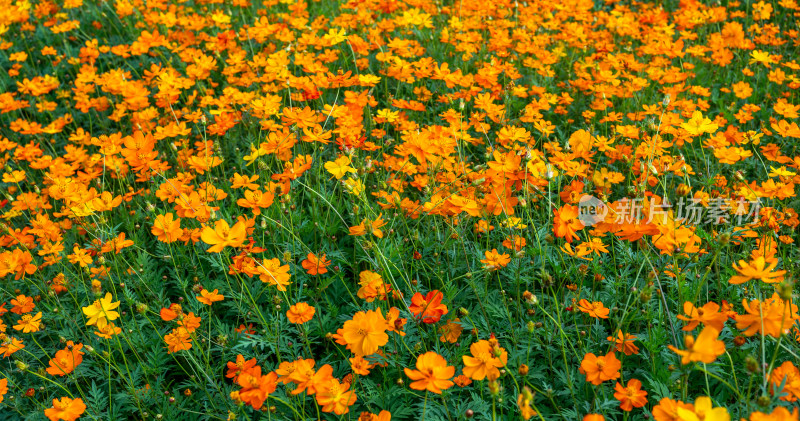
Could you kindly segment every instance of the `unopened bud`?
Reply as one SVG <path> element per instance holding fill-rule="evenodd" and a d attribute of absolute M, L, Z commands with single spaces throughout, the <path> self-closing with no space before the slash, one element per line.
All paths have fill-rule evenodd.
<path fill-rule="evenodd" d="M 748 355 L 745 359 L 745 367 L 747 371 L 751 373 L 755 373 L 759 371 L 759 367 L 758 362 L 755 357 L 751 356 L 753 355 Z"/>
<path fill-rule="evenodd" d="M 490 380 L 488 384 L 488 388 L 491 395 L 495 396 L 499 395 L 500 391 L 500 386 L 498 382 L 494 380 Z"/>
<path fill-rule="evenodd" d="M 776 288 L 778 294 L 780 298 L 784 301 L 788 302 L 791 300 L 793 291 L 794 282 L 787 279 L 779 284 Z"/>

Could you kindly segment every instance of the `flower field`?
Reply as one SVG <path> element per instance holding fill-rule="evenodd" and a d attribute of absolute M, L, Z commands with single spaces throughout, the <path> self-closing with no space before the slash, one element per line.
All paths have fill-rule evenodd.
<path fill-rule="evenodd" d="M 0 0 L 0 401 L 0 420 L 431 420 L 516 420 L 797 421 L 800 416 L 800 317 L 797 304 L 800 159 L 800 4 L 795 0 L 652 0 Z"/>

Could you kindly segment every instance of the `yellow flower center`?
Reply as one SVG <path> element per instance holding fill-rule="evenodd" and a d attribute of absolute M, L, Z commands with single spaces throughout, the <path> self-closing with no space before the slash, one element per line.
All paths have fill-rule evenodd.
<path fill-rule="evenodd" d="M 492 358 L 492 357 L 489 353 L 485 353 L 485 352 L 477 355 L 476 358 L 484 364 L 488 363 Z"/>

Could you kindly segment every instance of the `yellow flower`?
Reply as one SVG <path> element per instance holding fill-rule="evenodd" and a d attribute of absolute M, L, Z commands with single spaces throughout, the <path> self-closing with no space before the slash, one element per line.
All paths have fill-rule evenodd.
<path fill-rule="evenodd" d="M 345 188 L 352 194 L 358 196 L 363 192 L 364 188 L 364 184 L 358 179 L 348 179 L 344 181 Z"/>
<path fill-rule="evenodd" d="M 685 421 L 730 421 L 730 416 L 726 408 L 722 407 L 712 408 L 712 400 L 708 397 L 698 397 L 694 403 L 694 411 L 683 407 L 678 407 L 677 412 L 679 419 Z"/>
<path fill-rule="evenodd" d="M 695 136 L 701 135 L 704 133 L 713 133 L 718 130 L 719 126 L 709 119 L 704 117 L 700 111 L 695 111 L 689 121 L 681 124 L 682 128 L 687 131 L 690 135 Z"/>
<path fill-rule="evenodd" d="M 350 166 L 351 162 L 350 158 L 346 156 L 341 156 L 334 161 L 326 162 L 324 168 L 330 173 L 338 180 L 339 180 L 343 177 L 348 173 L 356 173 L 356 170 Z"/>
<path fill-rule="evenodd" d="M 86 324 L 87 326 L 96 325 L 101 329 L 108 324 L 109 321 L 115 320 L 119 317 L 119 313 L 113 310 L 119 307 L 120 301 L 112 302 L 112 297 L 111 293 L 106 293 L 105 297 L 99 300 L 96 300 L 93 304 L 82 309 L 84 313 L 89 319 Z"/>
<path fill-rule="evenodd" d="M 335 45 L 341 43 L 347 39 L 344 29 L 339 29 L 331 28 L 328 33 L 323 38 L 329 40 L 331 45 Z"/>

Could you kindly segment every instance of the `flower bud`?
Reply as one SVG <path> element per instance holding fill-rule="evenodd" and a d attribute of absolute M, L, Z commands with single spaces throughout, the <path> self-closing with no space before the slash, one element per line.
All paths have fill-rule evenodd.
<path fill-rule="evenodd" d="M 755 373 L 759 371 L 759 367 L 758 362 L 755 357 L 751 356 L 753 355 L 748 355 L 745 359 L 745 367 L 747 371 L 751 373 Z"/>
<path fill-rule="evenodd" d="M 780 283 L 776 288 L 778 294 L 780 298 L 784 301 L 788 302 L 791 300 L 793 291 L 794 282 L 787 279 Z"/>
<path fill-rule="evenodd" d="M 498 396 L 500 392 L 500 386 L 498 382 L 494 380 L 490 380 L 488 383 L 488 387 L 489 391 L 492 396 Z"/>

